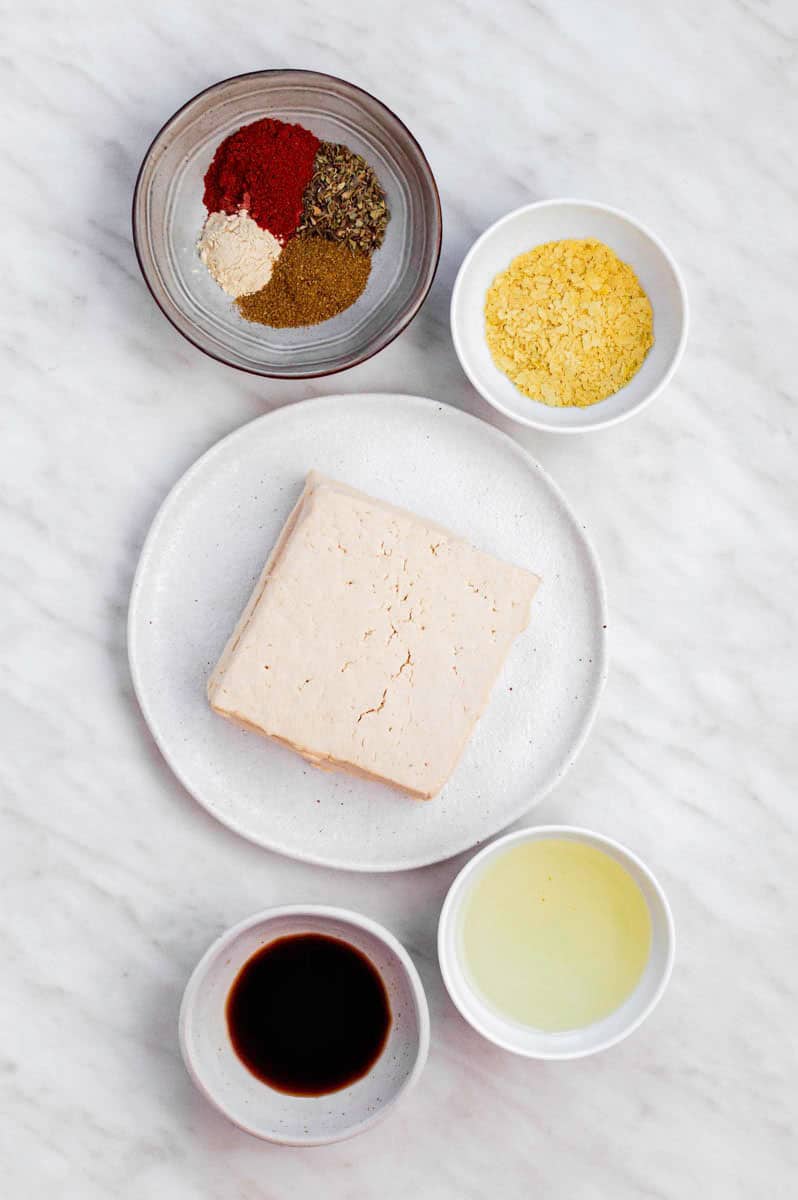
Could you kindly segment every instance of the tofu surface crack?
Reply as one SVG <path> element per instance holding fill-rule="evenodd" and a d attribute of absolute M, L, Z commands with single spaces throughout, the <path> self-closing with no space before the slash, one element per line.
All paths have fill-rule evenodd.
<path fill-rule="evenodd" d="M 388 688 L 386 687 L 383 691 L 381 699 L 378 705 L 363 711 L 358 717 L 357 722 L 358 724 L 366 715 L 379 713 L 384 708 L 386 700 Z"/>

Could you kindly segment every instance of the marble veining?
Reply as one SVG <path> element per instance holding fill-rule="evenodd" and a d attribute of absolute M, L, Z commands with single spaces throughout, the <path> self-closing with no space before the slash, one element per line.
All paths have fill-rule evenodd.
<path fill-rule="evenodd" d="M 79 0 L 69 6 L 4 5 L 2 54 L 4 257 L 0 503 L 2 646 L 0 1087 L 2 1195 L 10 1199 L 271 1200 L 284 1195 L 445 1199 L 541 1196 L 574 1200 L 675 1200 L 788 1195 L 798 1173 L 796 1087 L 795 765 L 795 520 L 798 488 L 794 446 L 796 15 L 790 0 L 675 0 L 669 4 L 450 0 L 274 6 L 143 0 L 123 8 Z M 560 484 L 588 523 L 605 568 L 611 611 L 611 671 L 596 727 L 574 770 L 529 820 L 582 823 L 623 840 L 651 863 L 670 895 L 678 928 L 677 964 L 670 990 L 652 1019 L 626 1043 L 594 1059 L 562 1065 L 521 1062 L 482 1042 L 458 1017 L 443 989 L 435 954 L 436 913 L 461 860 L 402 875 L 363 878 L 299 865 L 255 848 L 216 824 L 180 789 L 151 743 L 132 696 L 125 651 L 126 600 L 142 539 L 164 492 L 197 455 L 228 431 L 273 407 L 326 391 L 404 391 L 430 395 L 495 420 L 460 372 L 448 334 L 448 302 L 456 268 L 474 236 L 503 212 L 531 199 L 565 195 L 593 198 L 628 209 L 659 233 L 683 267 L 692 305 L 692 334 L 679 376 L 660 400 L 629 424 L 577 439 L 512 429 Z M 274 64 L 340 73 L 383 97 L 420 137 L 441 186 L 446 231 L 440 271 L 424 311 L 402 337 L 368 364 L 328 381 L 280 384 L 240 375 L 201 356 L 166 324 L 146 293 L 131 247 L 128 210 L 137 166 L 157 127 L 189 96 L 220 77 Z M 266 904 L 304 900 L 349 905 L 387 923 L 411 950 L 430 994 L 433 1052 L 418 1091 L 391 1120 L 354 1142 L 316 1151 L 285 1151 L 258 1143 L 229 1126 L 192 1090 L 174 1035 L 180 994 L 195 959 L 222 928 Z"/>

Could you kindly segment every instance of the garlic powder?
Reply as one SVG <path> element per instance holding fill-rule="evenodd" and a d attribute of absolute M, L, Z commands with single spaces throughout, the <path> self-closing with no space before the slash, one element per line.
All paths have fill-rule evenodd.
<path fill-rule="evenodd" d="M 260 227 L 244 209 L 232 215 L 221 212 L 210 213 L 205 223 L 198 244 L 200 258 L 220 287 L 229 295 L 236 298 L 259 291 L 269 282 L 273 269 L 282 249 L 280 242 L 267 230 Z"/>

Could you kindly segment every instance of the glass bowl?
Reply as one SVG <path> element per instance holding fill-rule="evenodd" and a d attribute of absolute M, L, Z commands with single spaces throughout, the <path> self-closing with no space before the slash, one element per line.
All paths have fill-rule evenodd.
<path fill-rule="evenodd" d="M 191 343 L 215 359 L 251 373 L 276 378 L 309 378 L 341 371 L 364 361 L 392 341 L 417 313 L 433 281 L 440 253 L 442 222 L 438 190 L 428 162 L 411 132 L 386 106 L 365 91 L 337 77 L 303 70 L 269 70 L 237 76 L 217 83 L 190 100 L 160 130 L 144 158 L 135 187 L 132 216 L 134 244 L 144 278 L 163 313 Z M 245 321 L 199 260 L 196 244 L 206 216 L 203 200 L 203 177 L 219 143 L 237 128 L 265 116 L 302 124 L 323 140 L 345 143 L 372 166 L 386 194 L 391 215 L 383 245 L 373 256 L 371 274 L 363 295 L 346 311 L 319 325 L 292 329 L 275 329 Z"/>

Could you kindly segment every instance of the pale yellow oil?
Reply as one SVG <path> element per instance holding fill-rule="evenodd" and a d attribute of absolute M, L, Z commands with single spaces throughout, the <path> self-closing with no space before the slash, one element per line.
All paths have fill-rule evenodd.
<path fill-rule="evenodd" d="M 631 994 L 643 973 L 651 947 L 651 919 L 645 899 L 633 877 L 615 859 L 597 848 L 574 841 L 551 838 L 513 846 L 486 867 L 465 901 L 461 929 L 464 964 L 475 988 L 491 1006 L 513 1020 L 544 1031 L 562 1031 L 585 1027 L 611 1014 Z"/>

